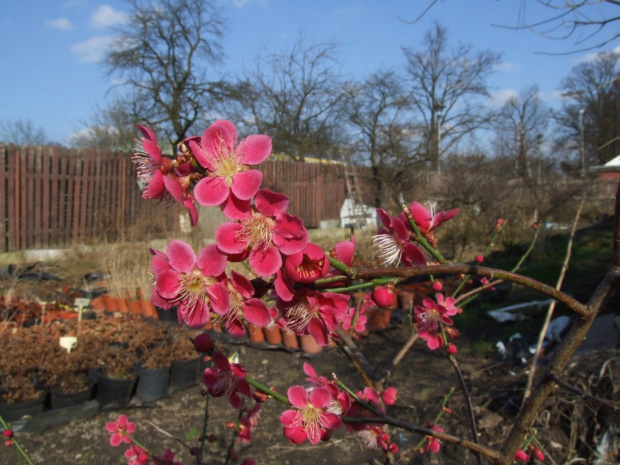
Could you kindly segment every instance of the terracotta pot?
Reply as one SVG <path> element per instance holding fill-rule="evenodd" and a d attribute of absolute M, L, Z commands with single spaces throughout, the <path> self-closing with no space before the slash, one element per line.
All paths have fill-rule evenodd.
<path fill-rule="evenodd" d="M 367 326 L 372 330 L 373 329 L 377 330 L 386 329 L 389 327 L 392 311 L 392 309 L 386 308 L 375 308 L 369 318 L 367 322 Z"/>
<path fill-rule="evenodd" d="M 109 294 L 105 294 L 101 297 L 103 297 L 105 308 L 107 311 L 112 312 L 118 311 L 118 304 L 115 298 L 111 297 Z"/>
<path fill-rule="evenodd" d="M 150 301 L 146 300 L 142 300 L 140 301 L 142 312 L 142 314 L 147 317 L 158 318 L 158 314 L 154 306 Z"/>
<path fill-rule="evenodd" d="M 142 312 L 142 308 L 141 301 L 137 300 L 135 300 L 128 302 L 129 313 L 130 312 L 131 314 L 140 315 Z"/>
<path fill-rule="evenodd" d="M 103 296 L 98 296 L 90 301 L 89 305 L 91 309 L 96 310 L 106 310 L 104 298 Z"/>
<path fill-rule="evenodd" d="M 123 313 L 128 313 L 129 311 L 127 300 L 124 298 L 117 298 L 116 300 L 118 307 L 118 311 L 122 312 Z"/>
<path fill-rule="evenodd" d="M 248 336 L 251 342 L 258 343 L 264 342 L 265 338 L 263 333 L 262 328 L 256 326 L 250 323 L 249 325 L 248 323 Z"/>
<path fill-rule="evenodd" d="M 289 349 L 298 349 L 299 347 L 299 342 L 297 336 L 294 332 L 287 330 L 283 330 L 281 331 L 284 347 L 285 347 Z"/>
<path fill-rule="evenodd" d="M 274 345 L 278 345 L 282 343 L 282 336 L 279 327 L 274 325 L 270 328 L 266 327 L 262 328 L 266 339 L 269 344 Z"/>
<path fill-rule="evenodd" d="M 415 298 L 415 293 L 413 290 L 405 289 L 399 289 L 399 298 L 400 308 L 404 309 L 404 310 L 408 311 L 416 305 L 414 304 Z"/>
<path fill-rule="evenodd" d="M 299 337 L 302 350 L 306 353 L 311 354 L 316 354 L 322 352 L 323 347 L 318 344 L 314 338 L 310 335 L 303 335 Z"/>

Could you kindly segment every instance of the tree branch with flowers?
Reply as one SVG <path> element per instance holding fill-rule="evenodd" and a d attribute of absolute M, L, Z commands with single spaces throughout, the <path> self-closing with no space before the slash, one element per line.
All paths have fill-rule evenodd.
<path fill-rule="evenodd" d="M 143 136 L 135 148 L 134 157 L 144 198 L 180 203 L 188 210 L 192 225 L 197 224 L 197 205 L 219 207 L 228 220 L 216 229 L 215 242 L 196 253 L 185 241 L 172 240 L 165 251 L 152 250 L 153 304 L 166 309 L 177 307 L 180 323 L 199 330 L 212 320 L 221 323 L 232 336 L 245 336 L 245 322 L 261 327 L 274 325 L 298 335 L 310 335 L 323 347 L 334 340 L 360 373 L 363 385 L 355 389 L 346 385 L 334 374 L 329 378 L 318 374 L 308 362 L 302 368 L 307 377 L 305 385 L 280 386 L 277 391 L 256 381 L 249 370 L 217 350 L 205 332 L 194 341 L 198 351 L 210 355 L 214 364 L 202 374 L 207 396 L 227 398 L 231 406 L 239 411 L 239 418 L 229 423 L 239 440 L 250 441 L 252 429 L 257 427 L 261 401 L 275 401 L 284 404 L 280 419 L 284 437 L 293 444 L 326 442 L 339 427 L 362 438 L 366 445 L 383 449 L 386 463 L 393 463 L 399 456 L 399 446 L 392 440 L 387 426 L 422 435 L 420 447 L 424 452 L 439 453 L 441 442 L 456 444 L 473 451 L 479 464 L 485 459 L 498 465 L 529 459 L 528 450 L 540 461 L 543 454 L 532 445 L 532 426 L 544 401 L 551 394 L 567 362 L 584 339 L 595 317 L 620 284 L 620 208 L 617 201 L 613 260 L 608 273 L 588 302 L 582 303 L 559 290 L 517 273 L 482 266 L 486 251 L 477 258 L 478 265 L 453 263 L 442 256 L 434 230 L 457 215 L 458 209 L 438 212 L 415 201 L 394 217 L 381 208 L 376 211 L 383 225 L 372 240 L 384 265 L 373 268 L 360 268 L 355 265 L 356 244 L 354 238 L 336 244 L 326 252 L 312 242 L 302 220 L 288 213 L 289 199 L 284 195 L 261 187 L 262 173 L 253 167 L 269 158 L 272 140 L 266 135 L 252 135 L 239 141 L 235 125 L 231 121 L 217 120 L 200 135 L 183 140 L 175 157 L 163 156 L 154 131 L 138 125 Z M 484 277 L 481 290 L 504 280 L 534 290 L 565 305 L 578 316 L 547 369 L 541 371 L 512 428 L 499 449 L 479 444 L 473 409 L 458 365 L 455 322 L 474 293 L 446 295 L 438 281 L 432 286 L 436 294 L 410 309 L 411 336 L 383 373 L 371 365 L 350 336 L 364 325 L 366 308 L 371 305 L 387 306 L 394 297 L 392 287 L 410 277 L 441 275 Z M 446 408 L 447 397 L 434 421 L 423 427 L 390 417 L 384 407 L 396 402 L 397 388 L 387 385 L 391 373 L 417 340 L 424 341 L 428 350 L 443 351 L 454 368 L 468 406 L 471 440 L 446 433 L 439 423 Z M 108 425 L 115 445 L 131 442 L 134 428 L 121 417 L 115 425 Z M 134 442 L 126 455 L 130 463 L 165 463 Z M 237 272 L 226 273 L 228 262 L 246 262 L 257 278 L 251 280 Z M 360 290 L 372 291 L 369 298 L 351 306 L 351 294 Z M 501 231 L 504 221 L 499 219 L 491 243 Z M 200 449 L 195 454 L 200 465 L 206 432 Z M 235 455 L 233 441 L 227 453 Z M 244 404 L 253 399 L 256 403 L 250 408 Z M 203 428 L 207 431 L 208 407 Z"/>

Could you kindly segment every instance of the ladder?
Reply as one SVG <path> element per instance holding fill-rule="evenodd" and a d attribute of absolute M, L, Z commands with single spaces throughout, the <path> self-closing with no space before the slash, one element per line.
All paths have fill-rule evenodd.
<path fill-rule="evenodd" d="M 343 151 L 342 156 L 344 167 L 344 171 L 347 195 L 351 209 L 351 215 L 352 223 L 350 223 L 350 228 L 361 230 L 367 225 L 367 215 L 363 204 L 361 192 L 359 185 L 358 176 L 350 152 L 344 153 Z"/>

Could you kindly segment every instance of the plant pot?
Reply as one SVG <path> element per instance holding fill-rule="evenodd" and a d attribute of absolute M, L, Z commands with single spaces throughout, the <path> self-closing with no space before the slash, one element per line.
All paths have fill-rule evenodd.
<path fill-rule="evenodd" d="M 381 330 L 386 329 L 390 326 L 390 321 L 393 310 L 388 308 L 374 308 L 368 319 L 367 324 L 370 330 Z"/>
<path fill-rule="evenodd" d="M 80 405 L 90 400 L 93 388 L 93 384 L 89 384 L 85 389 L 75 392 L 67 392 L 51 391 L 51 409 L 60 409 Z"/>
<path fill-rule="evenodd" d="M 118 298 L 116 299 L 118 307 L 118 311 L 122 312 L 123 313 L 128 313 L 129 311 L 127 300 L 124 298 Z"/>
<path fill-rule="evenodd" d="M 112 297 L 109 294 L 105 294 L 101 297 L 103 297 L 105 308 L 107 311 L 112 312 L 118 311 L 118 303 L 116 299 Z"/>
<path fill-rule="evenodd" d="M 250 323 L 248 325 L 248 336 L 251 342 L 256 343 L 260 343 L 264 342 L 265 339 L 264 334 L 261 327 L 258 327 Z"/>
<path fill-rule="evenodd" d="M 401 308 L 407 311 L 411 310 L 415 305 L 415 293 L 413 290 L 405 289 L 400 288 L 399 291 L 399 304 Z"/>
<path fill-rule="evenodd" d="M 147 317 L 154 318 L 158 318 L 158 314 L 156 310 L 155 311 L 155 306 L 149 301 L 145 300 L 141 300 L 140 303 L 141 304 L 142 314 Z"/>
<path fill-rule="evenodd" d="M 167 395 L 169 385 L 171 368 L 169 366 L 155 369 L 144 369 L 140 371 L 138 381 L 136 387 L 136 396 L 141 400 L 147 402 L 153 401 L 161 398 Z"/>
<path fill-rule="evenodd" d="M 301 335 L 300 338 L 300 342 L 303 352 L 310 354 L 316 354 L 322 352 L 323 347 L 318 344 L 314 338 L 310 335 Z"/>
<path fill-rule="evenodd" d="M 266 327 L 262 328 L 265 338 L 269 344 L 274 345 L 278 345 L 282 343 L 282 335 L 279 328 L 274 324 L 271 328 Z"/>
<path fill-rule="evenodd" d="M 98 373 L 97 380 L 97 390 L 96 399 L 101 406 L 102 410 L 116 409 L 126 407 L 130 402 L 136 382 L 136 377 L 124 378 L 111 378 Z"/>
<path fill-rule="evenodd" d="M 141 301 L 137 300 L 136 300 L 128 302 L 129 313 L 136 315 L 141 315 L 142 313 L 142 306 Z"/>
<path fill-rule="evenodd" d="M 89 305 L 91 309 L 95 310 L 99 310 L 101 311 L 106 309 L 105 302 L 105 300 L 103 296 L 100 296 L 96 297 L 91 300 Z"/>
<path fill-rule="evenodd" d="M 169 391 L 170 393 L 184 389 L 198 384 L 200 364 L 200 357 L 189 360 L 174 360 L 171 365 Z"/>
<path fill-rule="evenodd" d="M 283 330 L 281 331 L 284 347 L 285 347 L 289 349 L 298 349 L 299 347 L 299 342 L 297 336 L 294 332 L 287 330 Z"/>
<path fill-rule="evenodd" d="M 46 395 L 42 393 L 39 397 L 27 401 L 9 404 L 0 403 L 0 413 L 5 421 L 11 422 L 19 420 L 25 417 L 33 417 L 44 412 Z"/>

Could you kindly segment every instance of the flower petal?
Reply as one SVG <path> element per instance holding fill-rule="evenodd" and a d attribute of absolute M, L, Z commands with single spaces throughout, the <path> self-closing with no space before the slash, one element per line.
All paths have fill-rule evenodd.
<path fill-rule="evenodd" d="M 223 177 L 205 177 L 197 183 L 194 189 L 194 196 L 198 203 L 204 206 L 218 206 L 225 202 L 229 195 L 230 191 Z"/>
<path fill-rule="evenodd" d="M 262 173 L 258 170 L 250 170 L 238 173 L 234 176 L 231 188 L 236 197 L 242 200 L 249 200 L 256 194 L 262 182 Z"/>
<path fill-rule="evenodd" d="M 239 151 L 241 154 L 241 162 L 248 165 L 255 165 L 260 163 L 267 159 L 271 153 L 272 147 L 272 138 L 266 135 L 250 135 L 239 144 Z"/>
<path fill-rule="evenodd" d="M 243 200 L 239 199 L 231 192 L 226 200 L 220 207 L 222 212 L 228 219 L 235 220 L 241 220 L 252 217 L 251 200 Z"/>
<path fill-rule="evenodd" d="M 215 234 L 215 238 L 218 249 L 227 254 L 236 254 L 241 253 L 247 248 L 247 243 L 239 239 L 238 235 L 242 228 L 241 223 L 227 222 L 217 227 Z"/>
<path fill-rule="evenodd" d="M 282 266 L 282 259 L 280 253 L 276 247 L 270 246 L 264 250 L 259 250 L 253 249 L 250 253 L 248 261 L 253 270 L 261 277 L 269 276 L 275 274 Z"/>
<path fill-rule="evenodd" d="M 283 194 L 275 193 L 268 189 L 259 189 L 255 196 L 254 203 L 259 212 L 266 216 L 276 217 L 280 213 L 285 212 L 289 205 L 290 199 Z"/>
<path fill-rule="evenodd" d="M 244 276 L 236 271 L 232 270 L 230 278 L 234 288 L 238 292 L 245 298 L 243 299 L 249 299 L 254 293 L 254 289 L 250 281 Z"/>
<path fill-rule="evenodd" d="M 214 243 L 203 248 L 199 254 L 197 260 L 197 265 L 201 272 L 206 276 L 216 277 L 220 275 L 225 271 L 227 264 L 226 256 L 219 250 Z"/>
<path fill-rule="evenodd" d="M 257 326 L 263 327 L 269 325 L 271 321 L 268 309 L 264 302 L 259 299 L 252 298 L 245 301 L 243 305 L 243 310 L 244 318 L 249 322 Z"/>
<path fill-rule="evenodd" d="M 293 406 L 299 408 L 303 408 L 307 407 L 308 399 L 308 394 L 305 388 L 299 385 L 295 385 L 290 387 L 287 391 L 287 395 L 289 400 Z"/>
<path fill-rule="evenodd" d="M 210 304 L 215 312 L 221 315 L 227 313 L 230 307 L 229 294 L 226 288 L 223 284 L 218 282 L 207 288 L 207 292 L 210 298 Z"/>
<path fill-rule="evenodd" d="M 194 251 L 190 245 L 180 240 L 172 240 L 167 247 L 167 255 L 171 266 L 174 270 L 185 273 L 191 272 L 196 264 L 196 256 Z"/>
<path fill-rule="evenodd" d="M 332 395 L 330 390 L 324 387 L 318 387 L 311 390 L 309 396 L 309 400 L 312 405 L 317 408 L 326 408 L 329 404 L 332 399 Z"/>

